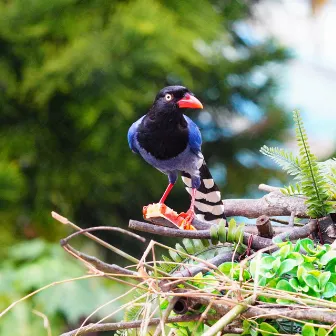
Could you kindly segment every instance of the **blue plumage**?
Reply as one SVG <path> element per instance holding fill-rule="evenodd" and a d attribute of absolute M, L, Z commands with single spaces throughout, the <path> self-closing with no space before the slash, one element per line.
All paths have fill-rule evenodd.
<path fill-rule="evenodd" d="M 137 139 L 137 132 L 140 125 L 144 118 L 144 116 L 132 124 L 128 132 L 128 143 L 133 152 L 140 154 L 143 158 L 146 161 L 160 171 L 168 175 L 169 182 L 173 184 L 176 182 L 179 172 L 187 172 L 192 178 L 192 182 L 193 188 L 198 188 L 200 184 L 199 170 L 204 160 L 204 158 L 201 152 L 201 148 L 202 140 L 200 131 L 196 124 L 191 119 L 184 115 L 182 115 L 187 123 L 188 137 L 188 142 L 186 148 L 180 153 L 176 157 L 170 158 L 166 160 L 158 159 L 150 153 L 144 148 L 142 148 Z"/>

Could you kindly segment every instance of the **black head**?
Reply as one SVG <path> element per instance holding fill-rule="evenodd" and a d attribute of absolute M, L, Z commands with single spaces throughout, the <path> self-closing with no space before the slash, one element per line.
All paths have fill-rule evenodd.
<path fill-rule="evenodd" d="M 158 112 L 182 111 L 187 108 L 203 108 L 203 106 L 199 100 L 195 97 L 193 93 L 189 91 L 186 87 L 180 86 L 169 86 L 162 89 L 157 95 L 153 104 L 153 108 Z"/>

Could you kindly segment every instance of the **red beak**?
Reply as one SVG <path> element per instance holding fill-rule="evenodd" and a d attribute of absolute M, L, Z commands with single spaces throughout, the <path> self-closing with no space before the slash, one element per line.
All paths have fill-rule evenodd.
<path fill-rule="evenodd" d="M 179 108 L 198 108 L 202 109 L 203 107 L 202 103 L 195 97 L 187 93 L 182 99 L 177 102 Z"/>

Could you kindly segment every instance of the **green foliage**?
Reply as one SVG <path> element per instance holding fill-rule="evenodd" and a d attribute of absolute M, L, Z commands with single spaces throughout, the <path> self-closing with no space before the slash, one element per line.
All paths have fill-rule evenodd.
<path fill-rule="evenodd" d="M 307 238 L 298 241 L 294 246 L 291 242 L 281 243 L 281 248 L 270 255 L 265 255 L 259 260 L 255 258 L 250 263 L 249 271 L 254 279 L 258 276 L 260 285 L 264 286 L 269 285 L 272 287 L 290 292 L 294 292 L 305 293 L 312 296 L 328 300 L 336 296 L 336 287 L 335 283 L 336 277 L 336 255 L 335 251 L 331 249 L 329 245 L 319 245 L 315 246 L 312 240 Z M 279 298 L 275 301 L 279 303 L 287 304 L 288 300 Z M 304 254 L 299 252 L 304 250 Z"/>
<path fill-rule="evenodd" d="M 240 247 L 244 248 L 243 244 L 242 243 L 245 224 L 241 224 L 237 227 L 236 221 L 233 218 L 229 221 L 227 230 L 226 228 L 226 222 L 222 219 L 218 225 L 212 225 L 210 228 L 210 233 L 211 241 L 213 245 L 217 245 L 220 241 L 220 243 L 225 243 L 227 242 L 232 243 L 236 243 L 240 245 Z M 242 250 L 243 249 L 238 250 L 241 252 Z"/>
<path fill-rule="evenodd" d="M 53 286 L 20 303 L 1 318 L 0 329 L 0 335 L 16 335 L 20 336 L 33 335 L 46 335 L 42 318 L 34 314 L 32 310 L 36 310 L 46 315 L 50 323 L 53 334 L 58 334 L 62 332 L 61 327 L 65 322 L 74 324 L 81 318 L 88 315 L 100 305 L 106 302 L 110 292 L 104 285 L 101 279 L 89 279 L 69 282 Z M 32 241 L 24 242 L 14 245 L 7 251 L 6 256 L 0 263 L 0 311 L 4 310 L 13 302 L 36 290 L 54 282 L 78 277 L 83 275 L 83 267 L 66 254 L 58 245 L 36 239 Z M 110 305 L 98 313 L 97 317 L 102 317 L 114 310 L 117 306 Z M 122 288 L 114 287 L 114 291 L 121 292 Z"/>
<path fill-rule="evenodd" d="M 306 203 L 308 208 L 308 213 L 311 217 L 316 218 L 326 216 L 327 214 L 335 211 L 332 201 L 336 201 L 336 171 L 335 158 L 322 163 L 318 163 L 314 154 L 311 153 L 306 132 L 299 112 L 294 110 L 293 115 L 295 126 L 296 138 L 299 149 L 299 156 L 296 157 L 294 154 L 275 147 L 270 148 L 264 145 L 260 150 L 264 155 L 268 156 L 278 164 L 284 170 L 289 174 L 296 176 L 293 178 L 299 181 L 294 185 L 290 185 L 282 189 L 283 193 L 287 195 L 303 195 L 307 197 Z"/>

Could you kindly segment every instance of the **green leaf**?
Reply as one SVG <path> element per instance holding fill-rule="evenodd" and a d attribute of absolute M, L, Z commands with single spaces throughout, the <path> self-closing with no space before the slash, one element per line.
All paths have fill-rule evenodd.
<path fill-rule="evenodd" d="M 328 282 L 325 286 L 322 295 L 323 298 L 330 298 L 335 296 L 336 294 L 336 284 L 332 283 L 333 282 Z"/>
<path fill-rule="evenodd" d="M 238 242 L 241 243 L 243 242 L 243 238 L 245 225 L 244 224 L 240 224 L 237 228 L 235 234 L 235 240 L 238 244 Z"/>
<path fill-rule="evenodd" d="M 319 289 L 319 283 L 317 278 L 311 274 L 305 274 L 303 277 L 304 282 L 311 288 L 318 292 Z"/>
<path fill-rule="evenodd" d="M 310 326 L 312 325 L 305 325 L 303 326 L 302 331 L 302 336 L 315 336 L 315 331 L 314 327 Z"/>
<path fill-rule="evenodd" d="M 218 237 L 221 243 L 225 243 L 227 239 L 226 234 L 227 236 L 226 229 L 226 225 L 224 220 L 221 220 L 218 226 Z"/>
<path fill-rule="evenodd" d="M 331 274 L 330 272 L 325 272 L 321 273 L 318 277 L 319 285 L 321 289 L 326 285 L 330 278 Z"/>
<path fill-rule="evenodd" d="M 326 329 L 325 329 L 321 327 L 319 328 L 318 329 L 317 336 L 326 336 L 327 334 L 327 333 Z"/>
<path fill-rule="evenodd" d="M 182 262 L 183 259 L 182 258 L 179 254 L 174 251 L 169 249 L 168 251 L 170 256 L 172 259 L 174 261 L 180 263 L 178 262 Z"/>
<path fill-rule="evenodd" d="M 336 260 L 336 250 L 331 250 L 329 251 L 323 255 L 322 256 L 320 259 L 320 263 L 323 265 L 325 265 L 329 263 L 331 261 Z"/>
<path fill-rule="evenodd" d="M 236 226 L 236 222 L 233 218 L 231 219 L 230 220 L 228 224 L 228 233 L 227 238 L 228 242 L 234 242 Z"/>
<path fill-rule="evenodd" d="M 219 241 L 218 233 L 218 229 L 217 225 L 212 225 L 210 228 L 210 233 L 211 241 L 213 245 L 217 245 Z"/>
<path fill-rule="evenodd" d="M 164 310 L 168 307 L 169 303 L 170 302 L 166 299 L 162 300 L 164 301 L 161 301 L 160 305 L 160 309 L 163 310 Z"/>
<path fill-rule="evenodd" d="M 291 259 L 287 259 L 282 262 L 278 270 L 277 274 L 280 276 L 286 273 L 287 273 L 293 269 L 297 265 L 296 260 Z"/>
<path fill-rule="evenodd" d="M 317 251 L 316 251 L 314 247 L 314 243 L 311 239 L 307 238 L 301 240 L 301 244 L 302 248 L 306 250 L 307 253 L 311 255 L 315 255 Z"/>
<path fill-rule="evenodd" d="M 276 289 L 283 290 L 289 292 L 294 292 L 294 290 L 287 280 L 283 279 L 282 279 L 277 283 L 276 288 Z M 292 301 L 285 298 L 285 295 L 283 299 L 281 298 L 276 299 L 276 302 L 280 304 L 288 304 L 292 303 Z"/>
<path fill-rule="evenodd" d="M 290 242 L 280 248 L 279 252 L 279 256 L 280 255 L 282 260 L 284 260 L 291 251 L 292 250 L 292 246 Z"/>
<path fill-rule="evenodd" d="M 287 280 L 283 279 L 282 279 L 277 283 L 276 288 L 277 289 L 282 290 L 290 292 L 294 292 L 293 288 L 291 286 Z"/>
<path fill-rule="evenodd" d="M 186 251 L 178 242 L 175 246 L 175 249 L 179 251 L 180 252 L 182 252 L 181 255 L 182 258 L 184 258 L 184 253 L 186 253 Z"/>
<path fill-rule="evenodd" d="M 272 263 L 272 267 L 275 272 L 278 270 L 281 264 L 281 260 L 280 257 L 276 258 Z"/>
<path fill-rule="evenodd" d="M 279 333 L 273 326 L 265 322 L 262 322 L 259 326 L 260 331 L 262 335 L 263 336 L 274 335 L 278 335 Z"/>
<path fill-rule="evenodd" d="M 185 248 L 188 253 L 192 255 L 195 253 L 195 247 L 193 243 L 193 240 L 189 239 L 183 239 L 183 241 L 182 241 Z"/>
<path fill-rule="evenodd" d="M 287 258 L 292 259 L 296 261 L 296 264 L 297 266 L 303 263 L 304 261 L 304 256 L 297 252 L 290 252 L 292 253 L 288 254 Z"/>

